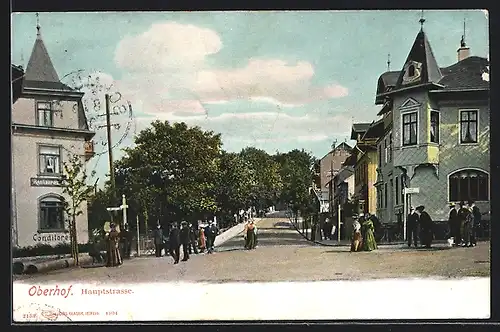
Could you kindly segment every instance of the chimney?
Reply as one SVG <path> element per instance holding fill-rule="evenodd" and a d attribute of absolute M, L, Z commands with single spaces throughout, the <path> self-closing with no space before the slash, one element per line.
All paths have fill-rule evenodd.
<path fill-rule="evenodd" d="M 459 62 L 469 57 L 470 55 L 470 48 L 466 46 L 465 47 L 465 43 L 463 47 L 462 45 L 457 51 L 458 58 L 458 62 Z"/>
<path fill-rule="evenodd" d="M 465 18 L 464 20 L 464 30 L 460 43 L 460 47 L 457 51 L 458 61 L 459 62 L 469 57 L 470 55 L 470 51 L 469 47 L 466 46 L 465 39 L 466 26 L 465 25 Z"/>

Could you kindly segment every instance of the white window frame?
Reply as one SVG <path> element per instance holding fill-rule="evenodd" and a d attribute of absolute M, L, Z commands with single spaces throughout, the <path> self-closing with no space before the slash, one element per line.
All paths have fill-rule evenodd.
<path fill-rule="evenodd" d="M 476 109 L 459 109 L 458 112 L 458 144 L 461 145 L 475 145 L 479 144 L 480 128 L 480 110 L 475 108 Z M 476 132 L 477 139 L 476 142 L 466 143 L 462 142 L 461 139 L 462 134 L 461 117 L 462 112 L 469 112 L 471 111 L 475 111 L 476 113 L 476 121 L 477 125 Z"/>
<path fill-rule="evenodd" d="M 38 100 L 36 101 L 35 102 L 35 108 L 36 114 L 37 126 L 48 127 L 54 127 L 54 113 L 52 108 L 52 104 L 50 101 Z M 49 112 L 50 116 L 50 124 L 47 124 L 41 119 L 45 119 L 40 117 L 40 113 L 42 109 L 45 112 Z M 46 104 L 50 108 L 44 108 L 46 107 L 41 108 L 38 106 L 42 104 Z"/>
<path fill-rule="evenodd" d="M 41 176 L 49 176 L 58 177 L 62 175 L 62 147 L 61 145 L 38 143 L 37 147 L 38 169 L 37 174 Z M 42 155 L 52 155 L 58 157 L 57 163 L 52 166 L 55 168 L 54 172 L 46 172 L 42 170 Z M 41 151 L 43 148 L 47 148 L 51 149 L 58 150 L 58 154 L 42 154 Z"/>
<path fill-rule="evenodd" d="M 53 193 L 48 193 L 38 198 L 37 211 L 37 218 L 38 224 L 37 228 L 39 233 L 66 232 L 66 220 L 65 222 L 66 215 L 64 211 L 64 199 L 61 195 Z M 56 202 L 61 203 L 62 215 L 62 228 L 48 228 L 42 227 L 42 215 L 41 211 L 43 202 Z"/>
<path fill-rule="evenodd" d="M 400 126 L 401 130 L 401 148 L 409 148 L 414 147 L 419 145 L 420 137 L 419 138 L 420 124 L 420 115 L 419 108 L 415 108 L 411 109 L 407 109 L 401 112 Z M 417 125 L 416 136 L 416 143 L 411 145 L 404 145 L 404 116 L 412 114 L 412 113 L 416 113 L 417 118 L 416 121 Z"/>
<path fill-rule="evenodd" d="M 429 115 L 429 143 L 439 145 L 441 141 L 441 112 L 437 110 L 433 109 L 431 109 Z M 437 142 L 432 142 L 431 139 L 431 133 L 430 131 L 432 127 L 432 114 L 433 112 L 438 114 L 438 129 L 437 127 L 438 138 Z"/>

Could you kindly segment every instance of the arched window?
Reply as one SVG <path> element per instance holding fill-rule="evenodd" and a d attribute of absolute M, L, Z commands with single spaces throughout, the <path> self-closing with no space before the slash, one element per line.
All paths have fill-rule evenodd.
<path fill-rule="evenodd" d="M 467 169 L 468 170 L 463 170 L 450 174 L 449 179 L 449 195 L 450 201 L 465 201 L 469 200 L 478 201 L 489 201 L 489 178 L 488 174 L 481 170 Z"/>
<path fill-rule="evenodd" d="M 65 230 L 64 215 L 64 201 L 62 197 L 54 194 L 50 194 L 44 196 L 39 199 L 39 231 L 46 232 L 61 231 Z"/>

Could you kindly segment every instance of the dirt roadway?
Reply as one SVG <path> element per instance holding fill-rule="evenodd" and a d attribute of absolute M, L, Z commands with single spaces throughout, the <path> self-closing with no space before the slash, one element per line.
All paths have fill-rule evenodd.
<path fill-rule="evenodd" d="M 29 276 L 14 276 L 14 282 L 31 283 L 77 282 L 113 283 L 185 281 L 187 282 L 274 281 L 354 280 L 381 278 L 410 278 L 431 277 L 456 278 L 472 276 L 483 277 L 490 277 L 490 249 L 489 242 L 480 242 L 475 248 L 450 248 L 443 245 L 437 245 L 431 249 L 409 249 L 404 246 L 381 246 L 378 251 L 370 252 L 350 253 L 348 247 L 328 247 L 312 245 L 299 236 L 287 223 L 287 219 L 267 218 L 259 222 L 259 247 L 251 251 L 242 250 L 242 239 L 237 237 L 225 244 L 214 255 L 193 255 L 189 261 L 173 266 L 171 257 L 161 257 L 133 258 L 118 268 L 78 268 L 55 271 L 45 274 Z"/>

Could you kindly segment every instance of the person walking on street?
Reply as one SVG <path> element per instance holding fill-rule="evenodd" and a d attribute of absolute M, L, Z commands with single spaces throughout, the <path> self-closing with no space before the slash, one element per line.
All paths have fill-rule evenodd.
<path fill-rule="evenodd" d="M 180 234 L 180 242 L 182 246 L 183 256 L 182 261 L 187 261 L 189 258 L 189 251 L 190 233 L 190 229 L 186 221 L 182 221 L 181 225 Z"/>
<path fill-rule="evenodd" d="M 413 207 L 410 208 L 410 213 L 407 218 L 408 222 L 408 247 L 411 247 L 412 242 L 415 247 L 419 246 L 418 245 L 419 222 L 419 216 Z"/>
<path fill-rule="evenodd" d="M 206 240 L 204 228 L 202 225 L 199 225 L 199 229 L 198 233 L 199 233 L 198 237 L 199 245 L 200 252 L 202 253 L 205 251 L 206 247 Z"/>
<path fill-rule="evenodd" d="M 427 248 L 431 248 L 433 237 L 433 231 L 434 223 L 429 214 L 425 211 L 425 207 L 422 205 L 418 207 L 417 206 L 416 210 L 419 216 L 420 225 L 421 229 L 421 241 L 422 245 L 426 247 Z"/>
<path fill-rule="evenodd" d="M 173 223 L 169 235 L 169 251 L 174 260 L 174 264 L 178 264 L 179 263 L 180 253 L 180 237 L 179 230 L 176 223 Z"/>
<path fill-rule="evenodd" d="M 466 245 L 466 241 L 465 226 L 466 220 L 470 212 L 463 201 L 461 201 L 459 205 L 459 209 L 457 214 L 458 222 L 458 226 L 460 234 L 459 241 L 455 243 L 457 243 L 457 245 L 464 246 Z"/>
<path fill-rule="evenodd" d="M 123 262 L 118 248 L 119 244 L 119 233 L 114 223 L 110 223 L 110 231 L 106 233 L 107 247 L 107 262 L 106 267 L 115 267 L 121 265 Z"/>
<path fill-rule="evenodd" d="M 476 246 L 477 244 L 477 238 L 479 234 L 479 230 L 481 225 L 481 221 L 482 215 L 478 207 L 476 206 L 474 201 L 469 201 L 469 205 L 470 205 L 473 218 L 473 224 L 471 238 L 471 242 L 472 246 Z"/>
<path fill-rule="evenodd" d="M 162 255 L 163 246 L 164 242 L 164 238 L 163 231 L 160 224 L 159 223 L 154 231 L 154 236 L 155 252 L 155 256 L 157 257 L 161 257 Z"/>
<path fill-rule="evenodd" d="M 255 248 L 255 229 L 253 221 L 249 221 L 245 226 L 245 249 L 250 250 Z"/>
<path fill-rule="evenodd" d="M 197 232 L 193 225 L 191 224 L 189 224 L 189 235 L 190 239 L 189 246 L 189 254 L 194 253 L 194 254 L 198 254 L 197 237 Z"/>
<path fill-rule="evenodd" d="M 361 251 L 362 247 L 362 240 L 361 225 L 357 218 L 354 218 L 353 223 L 353 229 L 351 247 L 351 252 L 356 252 Z"/>
<path fill-rule="evenodd" d="M 366 251 L 372 251 L 377 249 L 377 246 L 374 233 L 375 229 L 373 222 L 370 218 L 366 218 L 366 216 L 361 219 L 360 225 L 361 223 L 361 231 L 363 238 L 363 250 Z"/>
<path fill-rule="evenodd" d="M 449 225 L 450 233 L 449 237 L 453 239 L 452 244 L 454 246 L 458 245 L 460 236 L 460 222 L 458 216 L 458 205 L 454 203 L 450 203 L 449 208 L 450 206 L 449 217 Z"/>
<path fill-rule="evenodd" d="M 207 243 L 209 253 L 213 253 L 214 249 L 215 240 L 219 232 L 218 228 L 215 222 L 213 221 L 211 221 L 209 227 L 208 225 L 208 229 L 207 240 L 208 238 L 210 239 L 209 244 Z"/>
<path fill-rule="evenodd" d="M 463 243 L 462 246 L 467 247 L 472 247 L 472 240 L 473 236 L 472 234 L 473 230 L 474 218 L 471 206 L 467 202 L 463 211 L 463 215 L 465 220 L 464 223 Z"/>

